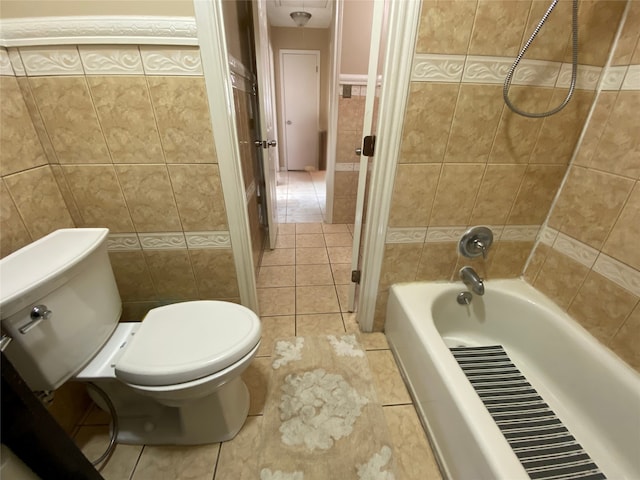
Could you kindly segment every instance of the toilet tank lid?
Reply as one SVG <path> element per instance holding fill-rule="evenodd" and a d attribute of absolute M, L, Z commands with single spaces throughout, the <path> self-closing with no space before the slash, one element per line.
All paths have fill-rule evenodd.
<path fill-rule="evenodd" d="M 250 352 L 260 342 L 261 330 L 259 317 L 252 311 L 244 306 L 228 302 L 216 301 L 191 301 L 178 303 L 152 309 L 145 318 L 131 341 L 115 364 L 115 376 L 126 383 L 144 386 L 154 386 L 173 385 L 198 379 L 218 372 L 234 364 Z"/>
<path fill-rule="evenodd" d="M 5 257 L 0 260 L 0 311 L 3 311 L 3 319 L 10 309 L 9 305 L 12 301 L 26 296 L 31 292 L 59 277 L 86 258 L 104 242 L 109 232 L 108 228 L 73 228 L 69 229 L 60 229 L 51 233 Z"/>

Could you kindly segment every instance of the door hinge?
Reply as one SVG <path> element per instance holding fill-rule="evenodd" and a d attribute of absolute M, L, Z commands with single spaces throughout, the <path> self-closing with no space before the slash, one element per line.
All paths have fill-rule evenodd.
<path fill-rule="evenodd" d="M 372 135 L 373 136 L 365 136 L 364 138 L 362 152 L 363 155 L 369 157 L 373 157 L 374 155 L 375 149 L 375 145 L 376 137 Z"/>
<path fill-rule="evenodd" d="M 358 284 L 360 283 L 361 275 L 361 271 L 359 270 L 353 270 L 351 273 L 351 282 Z"/>

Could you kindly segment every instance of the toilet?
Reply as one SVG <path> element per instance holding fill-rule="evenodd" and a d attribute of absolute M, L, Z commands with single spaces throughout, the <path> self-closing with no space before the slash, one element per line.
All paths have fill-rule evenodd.
<path fill-rule="evenodd" d="M 245 422 L 249 407 L 249 392 L 240 375 L 256 355 L 261 340 L 261 327 L 259 317 L 246 307 L 228 302 L 203 300 L 170 304 L 152 309 L 141 322 L 119 323 L 122 306 L 107 252 L 108 229 L 103 228 L 60 229 L 0 260 L 0 315 L 4 352 L 30 388 L 35 391 L 55 390 L 68 380 L 89 382 L 99 390 L 90 387 L 89 393 L 99 406 L 108 411 L 115 410 L 118 442 L 133 444 L 192 445 L 221 442 L 233 438 Z"/>

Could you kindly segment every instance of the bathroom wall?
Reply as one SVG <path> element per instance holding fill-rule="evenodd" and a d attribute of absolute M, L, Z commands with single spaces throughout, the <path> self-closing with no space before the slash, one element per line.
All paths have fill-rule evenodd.
<path fill-rule="evenodd" d="M 240 300 L 219 173 L 198 49 L 194 47 L 118 46 L 69 46 L 10 48 L 0 50 L 2 62 L 2 113 L 0 162 L 1 190 L 0 244 L 3 256 L 60 227 L 109 227 L 109 252 L 124 305 L 123 321 L 139 319 L 154 305 L 198 298 Z"/>
<path fill-rule="evenodd" d="M 544 119 L 529 119 L 516 115 L 505 107 L 502 97 L 502 82 L 514 58 L 547 7 L 546 2 L 490 0 L 466 1 L 438 1 L 424 0 L 422 9 L 402 138 L 401 153 L 397 167 L 375 318 L 375 330 L 383 328 L 389 285 L 397 282 L 419 280 L 448 280 L 454 278 L 461 265 L 472 264 L 485 279 L 520 276 L 563 178 L 595 95 L 595 91 L 626 3 L 622 1 L 581 1 L 579 10 L 580 64 L 578 87 L 569 105 L 560 113 Z M 560 2 L 515 75 L 510 97 L 518 107 L 539 113 L 559 104 L 566 95 L 571 69 L 571 2 Z M 467 227 L 480 224 L 490 225 L 496 239 L 486 261 L 457 258 L 456 242 Z"/>
<path fill-rule="evenodd" d="M 640 2 L 632 1 L 608 73 L 608 79 L 598 97 L 567 179 L 551 212 L 548 222 L 525 273 L 525 279 L 556 302 L 598 339 L 640 372 L 640 252 L 638 239 L 640 235 L 640 76 Z"/>
<path fill-rule="evenodd" d="M 32 17 L 36 14 L 41 17 L 100 15 L 148 15 L 173 17 L 178 16 L 194 17 L 193 0 L 164 0 L 156 2 L 151 2 L 147 0 L 131 0 L 123 1 L 101 0 L 82 1 L 74 0 L 0 0 L 1 17 L 6 19 L 13 18 Z"/>

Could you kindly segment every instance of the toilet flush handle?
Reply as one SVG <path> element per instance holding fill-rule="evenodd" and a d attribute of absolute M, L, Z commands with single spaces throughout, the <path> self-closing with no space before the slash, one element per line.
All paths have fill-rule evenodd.
<path fill-rule="evenodd" d="M 31 321 L 19 328 L 20 334 L 25 334 L 37 325 L 44 320 L 49 319 L 52 315 L 52 311 L 45 305 L 40 304 L 33 307 L 30 314 Z"/>

